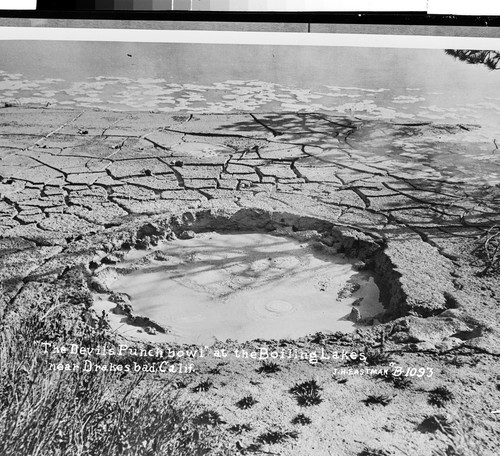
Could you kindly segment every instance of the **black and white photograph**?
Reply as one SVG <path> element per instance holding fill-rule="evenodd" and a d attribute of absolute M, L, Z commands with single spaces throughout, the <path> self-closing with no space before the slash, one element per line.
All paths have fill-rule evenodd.
<path fill-rule="evenodd" d="M 308 44 L 291 31 L 291 44 L 238 43 L 219 43 L 193 32 L 193 43 L 137 38 L 154 26 L 131 22 L 129 30 L 109 29 L 109 40 L 88 20 L 85 38 L 71 39 L 71 20 L 33 19 L 21 30 L 57 30 L 43 38 L 5 38 L 8 19 L 2 19 L 0 46 L 0 456 L 232 456 L 243 455 L 318 456 L 495 456 L 500 440 L 500 39 L 491 47 L 455 37 L 398 35 L 324 34 L 330 45 Z"/>

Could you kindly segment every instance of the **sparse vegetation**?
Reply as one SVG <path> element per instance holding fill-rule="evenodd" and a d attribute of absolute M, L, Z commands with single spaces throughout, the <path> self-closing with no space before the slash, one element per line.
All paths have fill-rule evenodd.
<path fill-rule="evenodd" d="M 320 393 L 322 389 L 317 383 L 316 380 L 310 380 L 296 385 L 290 389 L 290 393 L 295 396 L 299 405 L 304 406 L 309 406 L 316 405 L 320 404 L 323 400 Z"/>

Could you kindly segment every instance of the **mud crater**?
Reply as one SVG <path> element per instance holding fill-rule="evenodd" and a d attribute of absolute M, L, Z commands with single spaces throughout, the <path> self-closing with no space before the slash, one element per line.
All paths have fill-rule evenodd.
<path fill-rule="evenodd" d="M 294 215 L 253 210 L 242 210 L 229 215 L 217 215 L 207 210 L 144 223 L 121 244 L 121 249 L 109 252 L 91 262 L 95 312 L 107 315 L 113 330 L 126 337 L 157 342 L 212 344 L 217 341 L 235 340 L 241 342 L 257 339 L 294 339 L 316 333 L 352 332 L 363 326 L 373 326 L 392 318 L 389 306 L 390 289 L 385 282 L 388 276 L 383 259 L 384 242 L 374 236 L 352 229 L 335 227 L 327 221 Z"/>

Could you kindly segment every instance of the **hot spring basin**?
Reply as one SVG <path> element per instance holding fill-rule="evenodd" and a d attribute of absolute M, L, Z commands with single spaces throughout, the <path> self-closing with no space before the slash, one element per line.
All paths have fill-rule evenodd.
<path fill-rule="evenodd" d="M 131 251 L 118 267 L 119 277 L 109 287 L 115 292 L 128 294 L 134 313 L 148 318 L 169 329 L 169 334 L 147 334 L 140 328 L 126 324 L 124 316 L 108 313 L 112 327 L 125 335 L 156 341 L 201 344 L 211 344 L 218 340 L 232 339 L 242 342 L 254 339 L 272 339 L 295 338 L 318 332 L 352 332 L 359 325 L 348 319 L 355 301 L 363 320 L 369 319 L 385 310 L 379 300 L 379 290 L 369 272 L 358 272 L 351 267 L 354 262 L 339 255 L 332 255 L 307 242 L 300 242 L 291 238 L 260 233 L 239 233 L 231 234 L 203 233 L 192 239 L 166 242 L 155 251 Z M 116 306 L 101 294 L 95 306 L 98 312 L 107 311 Z M 346 288 L 356 291 L 345 293 Z"/>

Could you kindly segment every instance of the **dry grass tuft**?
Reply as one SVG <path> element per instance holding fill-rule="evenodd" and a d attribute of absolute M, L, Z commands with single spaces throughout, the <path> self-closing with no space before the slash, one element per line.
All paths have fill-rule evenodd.
<path fill-rule="evenodd" d="M 194 405 L 181 402 L 171 389 L 158 387 L 141 376 L 123 375 L 123 372 L 87 371 L 81 368 L 73 371 L 50 370 L 50 363 L 77 361 L 60 354 L 44 354 L 37 344 L 46 341 L 62 344 L 77 340 L 81 346 L 92 347 L 107 337 L 102 325 L 88 325 L 85 313 L 89 311 L 82 305 L 80 315 L 75 310 L 79 304 L 71 303 L 71 312 L 66 312 L 64 305 L 40 301 L 39 307 L 23 314 L 14 326 L 4 320 L 0 321 L 0 452 L 1 456 L 160 456 L 223 455 L 228 454 L 218 432 L 208 427 L 201 428 L 194 422 L 197 412 Z M 105 362 L 104 358 L 90 355 L 87 359 L 100 364 Z M 72 321 L 68 315 L 77 316 Z"/>

